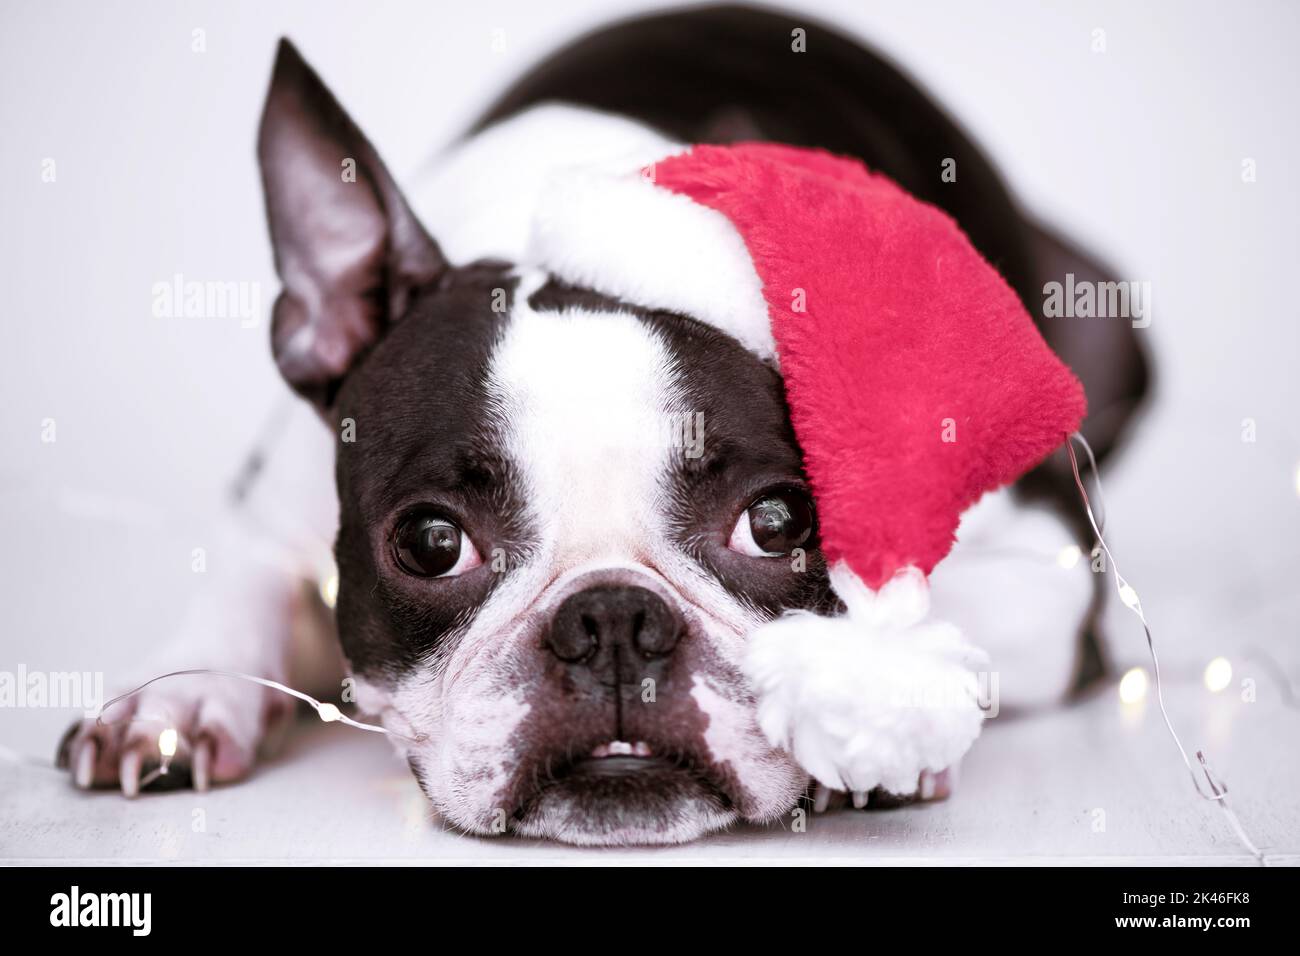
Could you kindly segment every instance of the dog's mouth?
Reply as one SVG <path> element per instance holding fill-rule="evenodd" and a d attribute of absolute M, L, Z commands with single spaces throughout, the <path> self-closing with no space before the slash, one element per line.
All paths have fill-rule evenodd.
<path fill-rule="evenodd" d="M 681 841 L 680 822 L 687 818 L 711 823 L 710 829 L 735 818 L 734 802 L 721 775 L 696 750 L 677 748 L 650 740 L 609 740 L 567 749 L 563 755 L 547 754 L 536 762 L 531 783 L 513 816 L 514 829 L 521 834 L 581 843 L 649 844 Z"/>
<path fill-rule="evenodd" d="M 588 748 L 568 748 L 560 759 L 553 753 L 544 759 L 545 769 L 535 776 L 537 784 L 522 803 L 520 810 L 525 812 L 528 804 L 554 786 L 567 786 L 571 789 L 586 787 L 608 788 L 617 784 L 640 787 L 652 784 L 659 778 L 679 774 L 697 781 L 702 786 L 715 790 L 720 798 L 730 803 L 723 780 L 717 779 L 710 766 L 693 750 L 676 748 L 646 740 L 629 741 L 610 739 L 601 741 Z"/>
<path fill-rule="evenodd" d="M 690 755 L 661 752 L 648 742 L 640 740 L 632 741 L 611 740 L 595 745 L 588 755 L 562 764 L 551 777 L 550 783 L 573 782 L 577 785 L 608 785 L 615 781 L 627 781 L 640 785 L 661 774 L 682 773 L 702 778 L 695 761 Z"/>

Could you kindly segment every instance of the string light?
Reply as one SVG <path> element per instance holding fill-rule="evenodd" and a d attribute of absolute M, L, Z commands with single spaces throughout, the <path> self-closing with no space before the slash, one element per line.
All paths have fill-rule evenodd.
<path fill-rule="evenodd" d="M 1204 672 L 1204 682 L 1207 689 L 1213 693 L 1219 693 L 1228 687 L 1231 683 L 1233 672 L 1231 664 L 1227 658 L 1221 656 L 1215 658 L 1208 663 Z"/>
<path fill-rule="evenodd" d="M 1198 795 L 1207 800 L 1217 802 L 1240 842 L 1261 865 L 1267 864 L 1264 856 L 1247 834 L 1227 800 L 1227 787 L 1219 781 L 1203 751 L 1195 751 L 1201 774 L 1199 778 L 1173 725 L 1165 704 L 1159 664 L 1152 631 L 1143 611 L 1137 591 L 1122 576 L 1117 562 L 1102 533 L 1102 525 L 1095 514 L 1081 476 L 1074 448 L 1075 440 L 1085 449 L 1091 464 L 1093 478 L 1098 492 L 1099 506 L 1105 511 L 1096 461 L 1089 444 L 1079 432 L 1064 436 L 1075 483 L 1083 503 L 1085 512 L 1096 536 L 1097 544 L 1105 553 L 1121 600 L 1141 621 L 1151 662 L 1157 701 L 1166 728 L 1186 766 Z M 1202 778 L 1209 790 L 1207 794 L 1202 786 Z"/>
<path fill-rule="evenodd" d="M 1132 610 L 1140 612 L 1140 602 L 1136 591 L 1126 582 L 1120 582 L 1118 588 L 1119 596 L 1123 604 Z"/>
<path fill-rule="evenodd" d="M 337 570 L 331 567 L 320 576 L 318 588 L 321 599 L 325 606 L 331 610 L 335 609 L 339 588 L 339 576 Z"/>
<path fill-rule="evenodd" d="M 318 709 L 318 713 L 322 722 L 334 722 L 340 720 L 342 715 L 336 706 L 328 702 L 323 702 Z"/>
<path fill-rule="evenodd" d="M 196 668 L 176 671 L 157 676 L 124 693 L 113 698 L 98 709 L 95 715 L 97 724 L 106 726 L 117 722 L 106 722 L 103 718 L 104 712 L 120 702 L 132 697 L 158 681 L 176 677 L 194 675 L 217 676 L 243 680 L 263 686 L 294 697 L 309 704 L 323 722 L 330 723 L 339 722 L 358 729 L 387 735 L 415 744 L 422 743 L 427 737 L 421 733 L 409 736 L 382 726 L 358 721 L 346 715 L 333 703 L 320 701 L 310 695 L 273 680 L 239 672 L 217 669 Z M 175 729 L 169 727 L 161 733 L 159 739 L 159 752 L 166 758 L 174 755 L 179 735 Z"/>
<path fill-rule="evenodd" d="M 1058 566 L 1065 570 L 1071 570 L 1077 566 L 1082 556 L 1082 551 L 1077 545 L 1071 544 L 1062 548 L 1057 556 L 1057 562 Z"/>
<path fill-rule="evenodd" d="M 1138 704 L 1145 699 L 1149 684 L 1147 673 L 1143 667 L 1134 667 L 1127 671 L 1120 680 L 1118 691 L 1121 702 L 1128 705 Z"/>
<path fill-rule="evenodd" d="M 173 757 L 177 751 L 178 739 L 179 735 L 175 728 L 166 728 L 160 734 L 158 740 L 158 745 L 160 753 L 163 757 Z"/>

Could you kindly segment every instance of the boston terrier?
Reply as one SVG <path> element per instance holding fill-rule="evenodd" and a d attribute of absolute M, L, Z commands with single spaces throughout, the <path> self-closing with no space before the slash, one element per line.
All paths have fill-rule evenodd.
<path fill-rule="evenodd" d="M 529 234 L 559 170 L 669 152 L 677 144 L 770 140 L 851 155 L 952 215 L 1023 299 L 1048 342 L 1075 369 L 1096 411 L 1084 428 L 1103 459 L 1117 444 L 1146 391 L 1146 363 L 1126 322 L 1078 329 L 1042 316 L 1042 284 L 1067 274 L 1104 280 L 1110 273 L 1022 213 L 982 153 L 907 76 L 857 41 L 799 15 L 717 6 L 624 21 L 575 41 L 522 78 L 420 178 L 401 189 L 370 143 L 290 43 L 280 42 L 257 143 L 274 257 L 283 288 L 274 308 L 271 346 L 281 374 L 302 402 L 278 435 L 254 486 L 222 520 L 209 590 L 148 673 L 207 666 L 317 688 L 382 720 L 442 820 L 470 834 L 514 833 L 584 845 L 678 844 L 738 822 L 773 822 L 808 796 L 823 810 L 833 795 L 808 792 L 809 775 L 758 730 L 754 696 L 737 663 L 748 631 L 788 609 L 834 610 L 814 512 L 777 368 L 692 315 L 562 281 L 529 259 Z M 1093 627 L 1100 591 L 1086 564 L 1069 574 L 1054 559 L 1086 539 L 1060 461 L 1050 460 L 1013 488 L 988 496 L 965 515 L 953 553 L 932 575 L 934 609 L 990 652 L 1004 712 L 1062 700 L 1104 669 Z M 290 711 L 282 694 L 240 680 L 195 675 L 158 682 L 113 710 L 111 723 L 82 722 L 65 736 L 60 755 L 78 787 L 113 787 L 132 797 L 157 756 L 159 726 L 176 727 L 181 737 L 170 777 L 200 789 L 245 778 Z M 317 544 L 333 540 L 338 651 L 309 644 L 301 621 L 315 612 L 300 583 L 319 568 Z M 919 772 L 915 794 L 850 794 L 856 807 L 947 796 L 956 776 Z M 1014 614 L 988 597 L 1015 588 Z"/>

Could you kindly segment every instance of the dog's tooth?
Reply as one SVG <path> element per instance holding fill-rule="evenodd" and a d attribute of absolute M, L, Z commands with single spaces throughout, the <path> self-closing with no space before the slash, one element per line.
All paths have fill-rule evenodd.
<path fill-rule="evenodd" d="M 83 742 L 76 756 L 74 778 L 74 782 L 77 787 L 83 789 L 88 789 L 92 786 L 94 769 L 97 756 L 97 742 L 92 738 Z"/>
<path fill-rule="evenodd" d="M 623 756 L 632 755 L 633 751 L 633 745 L 627 742 L 615 740 L 609 744 L 609 751 L 610 755 L 618 755 Z"/>
<path fill-rule="evenodd" d="M 195 744 L 191 760 L 191 771 L 193 788 L 197 791 L 208 791 L 210 784 L 210 774 L 211 742 L 208 737 L 200 737 Z"/>
<path fill-rule="evenodd" d="M 633 746 L 633 755 L 640 757 L 649 757 L 653 755 L 653 751 L 649 744 L 643 741 L 637 741 Z"/>
<path fill-rule="evenodd" d="M 868 798 L 867 792 L 859 790 L 852 793 L 852 801 L 855 809 L 862 809 L 866 806 Z"/>
<path fill-rule="evenodd" d="M 829 788 L 819 783 L 816 786 L 814 794 L 814 804 L 813 808 L 815 813 L 820 813 L 825 812 L 828 807 L 832 791 Z"/>
<path fill-rule="evenodd" d="M 119 775 L 122 792 L 127 798 L 133 798 L 138 795 L 140 783 L 140 774 L 142 763 L 142 756 L 139 750 L 131 748 L 122 756 L 119 767 Z"/>
<path fill-rule="evenodd" d="M 593 749 L 590 756 L 593 758 L 603 758 L 609 756 L 610 752 L 610 745 L 604 742 Z"/>

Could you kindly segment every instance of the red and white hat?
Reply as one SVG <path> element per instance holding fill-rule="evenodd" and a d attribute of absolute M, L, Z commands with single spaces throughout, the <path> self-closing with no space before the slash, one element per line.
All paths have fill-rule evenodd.
<path fill-rule="evenodd" d="M 725 147 L 697 146 L 640 169 L 572 175 L 553 185 L 533 225 L 530 258 L 561 278 L 635 303 L 689 314 L 728 332 L 756 354 L 775 362 L 783 375 L 796 436 L 802 448 L 833 586 L 848 610 L 836 618 L 794 612 L 758 629 L 750 642 L 746 666 L 759 695 L 759 722 L 773 743 L 786 748 L 819 782 L 837 789 L 912 791 L 920 770 L 940 771 L 957 761 L 977 736 L 982 722 L 974 671 L 981 658 L 951 625 L 928 620 L 928 573 L 950 551 L 961 513 L 986 492 L 1015 480 L 1060 445 L 1079 425 L 1086 407 L 1081 385 L 1044 342 L 1017 296 L 949 217 L 853 160 L 789 146 L 754 143 Z"/>

